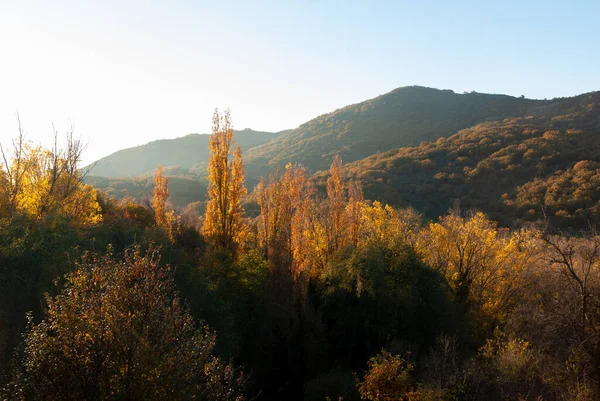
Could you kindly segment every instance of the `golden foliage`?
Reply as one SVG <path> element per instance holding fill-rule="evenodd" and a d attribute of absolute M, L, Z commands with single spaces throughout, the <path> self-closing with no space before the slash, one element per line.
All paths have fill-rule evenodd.
<path fill-rule="evenodd" d="M 457 300 L 469 308 L 480 311 L 492 319 L 501 319 L 503 314 L 514 299 L 516 292 L 524 285 L 526 276 L 530 274 L 533 266 L 535 253 L 533 252 L 539 233 L 534 230 L 522 230 L 511 234 L 504 230 L 498 229 L 495 222 L 491 221 L 487 216 L 479 212 L 464 218 L 456 214 L 441 217 L 439 223 L 431 223 L 418 237 L 417 248 L 424 261 L 444 275 Z"/>
<path fill-rule="evenodd" d="M 176 230 L 177 231 L 175 214 L 173 210 L 169 210 L 168 205 L 169 193 L 168 182 L 168 178 L 163 176 L 163 168 L 161 165 L 155 173 L 155 185 L 152 204 L 154 210 L 155 218 L 157 226 L 164 230 L 168 237 L 173 241 Z"/>
<path fill-rule="evenodd" d="M 297 259 L 301 258 L 303 243 L 302 239 L 304 231 L 301 227 L 309 221 L 307 214 L 310 207 L 305 201 L 306 191 L 305 192 L 306 172 L 304 168 L 288 164 L 282 177 L 276 180 L 272 179 L 270 184 L 266 187 L 262 179 L 257 188 L 258 201 L 261 211 L 259 226 L 259 235 L 261 247 L 271 263 L 272 267 L 291 271 L 295 254 Z"/>
<path fill-rule="evenodd" d="M 371 205 L 363 203 L 362 208 L 362 226 L 358 243 L 360 247 L 369 244 L 379 244 L 391 249 L 398 249 L 404 246 L 407 246 L 414 249 L 416 247 L 417 237 L 421 227 L 421 215 L 411 208 L 397 210 L 388 205 L 383 206 L 380 202 L 376 201 Z"/>
<path fill-rule="evenodd" d="M 327 181 L 327 200 L 328 208 L 327 241 L 329 248 L 329 253 L 333 253 L 341 248 L 343 242 L 346 238 L 346 223 L 344 214 L 345 204 L 347 203 L 344 183 L 342 179 L 342 174 L 341 169 L 342 165 L 342 161 L 340 157 L 336 155 L 330 167 L 330 176 Z"/>
<path fill-rule="evenodd" d="M 209 201 L 206 208 L 205 217 L 201 230 L 203 234 L 212 245 L 232 250 L 241 243 L 240 235 L 245 232 L 243 218 L 242 197 L 247 193 L 244 184 L 244 168 L 241 151 L 239 147 L 233 151 L 233 160 L 230 156 L 234 145 L 232 124 L 229 110 L 222 117 L 216 109 L 213 118 L 212 134 L 209 141 L 210 158 L 208 169 L 208 179 L 209 183 L 208 192 Z"/>
<path fill-rule="evenodd" d="M 101 220 L 101 211 L 97 199 L 96 189 L 82 183 L 82 176 L 77 168 L 82 146 L 69 135 L 66 152 L 59 150 L 56 146 L 52 151 L 30 145 L 21 134 L 13 143 L 14 149 L 10 162 L 3 149 L 4 169 L 0 173 L 0 212 L 5 216 L 11 217 L 15 212 L 27 214 L 39 219 L 61 215 L 70 218 L 77 225 L 93 225 Z"/>
<path fill-rule="evenodd" d="M 368 370 L 364 378 L 358 385 L 358 389 L 362 399 L 374 401 L 397 401 L 406 400 L 411 391 L 410 375 L 414 368 L 411 364 L 406 362 L 399 355 L 393 355 L 386 351 L 382 351 L 379 355 L 370 359 Z"/>

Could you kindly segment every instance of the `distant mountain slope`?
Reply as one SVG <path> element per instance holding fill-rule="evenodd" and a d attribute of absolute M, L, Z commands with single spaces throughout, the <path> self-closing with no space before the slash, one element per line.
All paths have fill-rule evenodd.
<path fill-rule="evenodd" d="M 376 98 L 342 108 L 314 119 L 269 142 L 248 151 L 245 155 L 250 174 L 261 174 L 260 170 L 253 170 L 253 166 L 280 166 L 290 161 L 301 163 L 310 171 L 326 169 L 335 154 L 339 154 L 345 161 L 355 161 L 376 153 L 399 147 L 417 145 L 421 142 L 448 136 L 460 130 L 482 122 L 500 120 L 507 117 L 517 117 L 527 115 L 553 102 L 548 102 L 507 96 L 475 93 L 457 94 L 450 90 L 441 90 L 416 86 L 399 88 Z"/>
<path fill-rule="evenodd" d="M 600 223 L 600 91 L 575 97 L 546 102 L 545 107 L 531 110 L 532 116 L 506 119 L 502 121 L 482 123 L 460 131 L 449 137 L 411 147 L 389 150 L 346 165 L 344 170 L 348 176 L 360 179 L 363 183 L 366 197 L 397 205 L 411 205 L 431 218 L 436 218 L 457 202 L 464 209 L 475 208 L 483 210 L 506 225 L 517 225 L 524 221 L 542 218 L 545 213 L 559 227 L 584 227 L 590 222 Z M 314 179 L 323 186 L 327 173 L 318 173 Z"/>
<path fill-rule="evenodd" d="M 93 176 L 106 177 L 133 177 L 143 175 L 154 171 L 158 166 L 162 165 L 166 167 L 173 166 L 185 169 L 197 168 L 199 174 L 203 174 L 208 160 L 208 134 L 191 134 L 186 136 L 174 139 L 157 140 L 143 145 L 118 151 L 97 161 L 95 165 L 88 174 Z M 235 132 L 235 141 L 244 151 L 264 143 L 278 136 L 278 134 L 245 129 L 245 130 Z"/>
<path fill-rule="evenodd" d="M 460 204 L 463 209 L 475 208 L 483 210 L 505 225 L 518 225 L 525 221 L 538 219 L 545 214 L 561 227 L 583 227 L 590 221 L 600 222 L 600 92 L 546 101 L 473 93 L 459 95 L 453 92 L 419 87 L 398 88 L 380 97 L 321 116 L 295 129 L 273 134 L 250 131 L 236 132 L 236 141 L 245 148 L 246 184 L 251 192 L 261 175 L 266 176 L 276 168 L 289 161 L 303 163 L 310 172 L 317 172 L 313 178 L 317 185 L 324 186 L 326 171 L 335 153 L 344 159 L 346 174 L 363 182 L 366 197 L 399 206 L 410 204 L 430 218 L 436 218 L 454 204 Z M 206 161 L 208 157 L 208 136 L 193 135 L 169 141 L 160 141 L 119 152 L 101 161 L 86 181 L 118 198 L 129 195 L 139 199 L 151 197 L 152 173 L 160 163 L 166 166 L 165 173 L 170 179 L 171 200 L 175 206 L 182 208 L 191 202 L 206 200 Z M 136 177 L 113 178 L 126 173 L 140 175 Z M 112 178 L 93 177 L 104 174 Z"/>
<path fill-rule="evenodd" d="M 116 199 L 121 199 L 129 196 L 140 202 L 145 203 L 151 201 L 153 195 L 154 183 L 154 178 L 151 174 L 147 174 L 139 177 L 128 177 L 122 178 L 90 176 L 85 177 L 85 182 L 97 188 L 102 190 L 110 196 Z M 170 200 L 176 208 L 182 208 L 192 202 L 200 201 L 202 202 L 206 201 L 207 195 L 207 181 L 201 178 L 193 178 L 179 175 L 171 175 L 165 174 L 168 175 Z"/>

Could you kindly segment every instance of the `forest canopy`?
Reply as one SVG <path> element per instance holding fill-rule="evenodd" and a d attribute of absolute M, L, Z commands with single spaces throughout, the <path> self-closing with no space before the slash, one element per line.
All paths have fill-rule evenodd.
<path fill-rule="evenodd" d="M 527 162 L 539 151 L 556 162 L 555 146 L 568 153 L 572 137 L 591 134 L 591 126 L 572 127 L 569 119 L 554 130 L 535 131 L 549 121 L 532 118 L 490 122 L 414 149 L 402 149 L 370 158 L 368 170 L 334 155 L 328 170 L 312 177 L 305 166 L 291 162 L 282 169 L 259 180 L 255 188 L 246 188 L 244 156 L 236 145 L 230 112 L 216 112 L 209 144 L 207 208 L 203 213 L 195 208 L 178 210 L 170 200 L 170 180 L 159 167 L 155 173 L 151 199 L 144 203 L 129 197 L 118 200 L 84 184 L 78 167 L 81 145 L 69 134 L 65 150 L 34 147 L 19 134 L 11 151 L 3 147 L 4 163 L 0 175 L 0 394 L 3 399 L 65 399 L 342 400 L 592 400 L 600 398 L 600 303 L 600 237 L 593 229 L 566 233 L 556 230 L 554 218 L 525 218 L 513 227 L 461 202 L 450 209 L 440 200 L 422 215 L 419 208 L 397 207 L 373 196 L 373 185 L 389 185 L 370 176 L 377 169 L 398 168 L 407 182 L 420 174 L 448 174 L 443 180 L 476 179 L 480 171 L 501 169 L 500 186 L 515 168 L 549 173 L 532 184 L 523 183 L 516 196 L 501 197 L 504 205 L 518 209 L 543 192 L 547 211 L 569 194 L 551 188 L 571 184 L 576 197 L 585 203 L 593 188 L 580 184 L 592 180 L 597 169 L 592 151 L 572 167 L 569 160 L 559 178 L 542 163 Z M 443 211 L 431 219 L 430 212 L 443 207 Z"/>

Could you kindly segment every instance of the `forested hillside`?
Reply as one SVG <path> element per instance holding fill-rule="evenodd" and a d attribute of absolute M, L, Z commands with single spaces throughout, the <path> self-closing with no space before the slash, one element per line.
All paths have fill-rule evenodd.
<path fill-rule="evenodd" d="M 484 211 L 505 225 L 512 226 L 549 217 L 551 222 L 561 227 L 584 228 L 597 223 L 600 216 L 599 164 L 600 158 L 600 91 L 560 101 L 529 116 L 482 123 L 461 131 L 449 137 L 422 143 L 418 146 L 391 150 L 374 155 L 346 166 L 346 174 L 362 181 L 367 198 L 402 206 L 410 205 L 433 219 L 457 204 L 464 210 L 475 209 Z"/>
<path fill-rule="evenodd" d="M 473 208 L 484 211 L 506 226 L 515 226 L 547 216 L 556 225 L 565 228 L 582 228 L 597 217 L 596 164 L 599 160 L 598 93 L 544 101 L 475 93 L 458 94 L 448 91 L 419 87 L 404 87 L 365 102 L 343 108 L 310 121 L 295 129 L 272 134 L 244 130 L 235 135 L 244 153 L 247 187 L 251 193 L 261 178 L 282 170 L 287 162 L 299 163 L 310 173 L 325 169 L 338 154 L 347 164 L 346 174 L 360 180 L 364 186 L 367 199 L 384 201 L 396 206 L 412 206 L 433 220 L 457 204 L 464 210 Z M 187 208 L 202 212 L 206 199 L 206 136 L 195 135 L 169 141 L 160 141 L 120 152 L 100 161 L 85 181 L 119 199 L 130 196 L 142 203 L 150 198 L 153 183 L 152 172 L 162 161 L 171 183 L 171 201 L 180 210 Z M 108 171 L 103 166 L 128 165 L 123 169 L 130 171 L 139 159 L 143 159 L 135 169 L 147 172 L 136 177 L 95 177 L 97 171 Z M 325 173 L 321 172 L 314 178 L 323 191 Z M 255 195 L 251 195 L 250 210 L 256 210 Z"/>
<path fill-rule="evenodd" d="M 246 157 L 248 166 L 282 166 L 289 161 L 302 164 L 311 172 L 327 169 L 336 154 L 349 162 L 364 158 L 372 154 L 400 147 L 417 145 L 421 142 L 448 136 L 460 130 L 485 121 L 495 121 L 510 117 L 519 117 L 542 112 L 555 103 L 507 96 L 475 93 L 456 94 L 452 91 L 414 86 L 398 88 L 381 96 L 356 104 L 347 106 L 316 118 L 264 144 L 248 151 Z"/>

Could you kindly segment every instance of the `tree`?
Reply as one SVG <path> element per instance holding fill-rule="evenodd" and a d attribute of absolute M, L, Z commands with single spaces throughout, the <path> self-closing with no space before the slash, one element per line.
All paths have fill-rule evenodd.
<path fill-rule="evenodd" d="M 526 284 L 535 264 L 537 238 L 539 234 L 536 230 L 521 230 L 511 234 L 506 230 L 499 230 L 495 223 L 481 212 L 471 214 L 465 218 L 455 214 L 442 217 L 438 223 L 431 223 L 427 229 L 421 231 L 417 247 L 425 262 L 444 275 L 455 298 L 471 312 L 484 316 L 492 322 L 486 329 L 490 335 L 494 327 L 514 304 L 517 293 Z"/>
<path fill-rule="evenodd" d="M 271 268 L 285 275 L 292 273 L 292 266 L 295 254 L 299 258 L 302 243 L 300 238 L 303 234 L 302 224 L 307 221 L 303 213 L 301 217 L 298 213 L 303 211 L 303 202 L 306 197 L 306 169 L 289 163 L 286 167 L 284 174 L 278 179 L 272 179 L 269 185 L 265 185 L 262 179 L 257 188 L 258 202 L 261 209 L 261 215 L 259 227 L 259 236 L 263 250 L 270 262 Z"/>
<path fill-rule="evenodd" d="M 361 228 L 362 210 L 364 198 L 362 187 L 359 181 L 353 181 L 349 183 L 349 199 L 348 204 L 346 207 L 346 212 L 350 244 L 354 247 L 358 246 L 360 232 Z"/>
<path fill-rule="evenodd" d="M 383 206 L 380 202 L 376 201 L 371 205 L 361 204 L 362 208 L 360 212 L 361 220 L 358 240 L 359 246 L 363 246 L 371 244 L 379 244 L 396 251 L 401 250 L 406 247 L 415 249 L 416 245 L 416 240 L 421 229 L 421 215 L 411 208 L 397 210 L 388 205 Z"/>
<path fill-rule="evenodd" d="M 2 215 L 11 218 L 17 213 L 24 213 L 39 220 L 60 215 L 68 217 L 80 225 L 90 225 L 99 222 L 101 218 L 96 192 L 91 186 L 83 184 L 84 175 L 77 169 L 84 147 L 79 140 L 74 139 L 72 130 L 67 133 L 67 141 L 65 149 L 58 149 L 58 133 L 54 131 L 54 146 L 52 150 L 36 147 L 26 141 L 19 121 L 19 135 L 13 142 L 13 150 L 12 155 L 8 155 L 0 145 L 0 150 L 5 170 L 1 175 L 0 180 L 3 184 L 0 194 L 0 200 L 3 204 L 0 208 Z"/>
<path fill-rule="evenodd" d="M 378 355 L 370 359 L 368 369 L 363 380 L 359 383 L 358 388 L 359 392 L 363 399 L 374 401 L 397 401 L 406 400 L 412 388 L 410 381 L 410 374 L 414 367 L 405 361 L 398 355 L 394 355 L 384 350 Z"/>
<path fill-rule="evenodd" d="M 212 355 L 216 336 L 206 327 L 197 328 L 187 309 L 182 306 L 174 290 L 174 284 L 169 271 L 161 267 L 158 252 L 150 248 L 144 256 L 139 249 L 129 249 L 122 261 L 113 259 L 110 255 L 98 258 L 87 257 L 75 272 L 69 275 L 62 291 L 55 297 L 46 296 L 47 308 L 44 320 L 36 325 L 30 316 L 30 325 L 25 337 L 25 345 L 19 372 L 12 384 L 13 395 L 20 394 L 23 399 L 101 400 L 110 399 L 145 400 L 180 399 L 221 400 L 243 400 L 240 391 L 242 379 L 233 367 Z"/>
<path fill-rule="evenodd" d="M 13 142 L 13 147 L 12 164 L 9 160 L 9 158 L 0 142 L 0 151 L 3 160 L 5 172 L 3 175 L 3 184 L 2 189 L 4 201 L 6 201 L 6 213 L 10 218 L 17 209 L 17 197 L 21 190 L 22 178 L 26 171 L 25 165 L 23 162 L 25 149 L 25 138 L 20 119 L 17 113 L 18 127 L 19 134 Z"/>
<path fill-rule="evenodd" d="M 328 220 L 327 231 L 329 253 L 332 254 L 341 248 L 346 239 L 346 223 L 344 214 L 344 210 L 347 202 L 346 200 L 345 187 L 341 171 L 342 161 L 340 157 L 336 155 L 330 167 L 330 176 L 327 181 Z"/>
<path fill-rule="evenodd" d="M 241 241 L 241 236 L 244 232 L 242 199 L 246 192 L 244 184 L 244 167 L 241 150 L 238 146 L 233 153 L 233 160 L 231 155 L 234 144 L 230 113 L 228 109 L 222 117 L 216 109 L 213 118 L 212 134 L 209 141 L 210 158 L 208 169 L 208 179 L 209 183 L 208 194 L 209 199 L 202 228 L 203 235 L 216 247 L 221 247 L 228 250 L 233 250 Z"/>
<path fill-rule="evenodd" d="M 154 210 L 155 218 L 157 226 L 164 230 L 168 237 L 173 241 L 174 227 L 173 228 L 174 221 L 174 215 L 173 211 L 169 211 L 167 202 L 169 197 L 168 178 L 163 176 L 163 167 L 160 165 L 155 174 L 155 185 L 152 204 Z"/>

